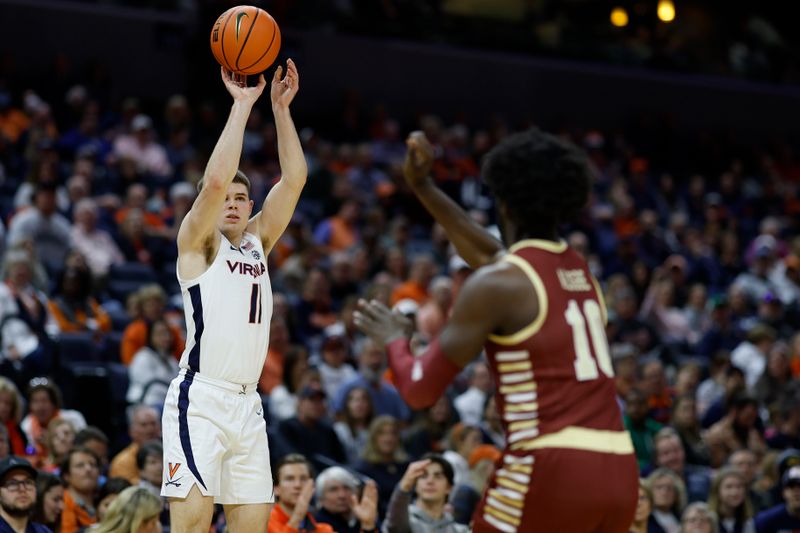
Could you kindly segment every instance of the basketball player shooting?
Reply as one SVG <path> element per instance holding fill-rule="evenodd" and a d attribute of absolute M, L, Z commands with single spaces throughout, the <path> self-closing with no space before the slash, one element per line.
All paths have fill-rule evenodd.
<path fill-rule="evenodd" d="M 590 173 L 585 156 L 576 147 L 553 136 L 534 130 L 508 137 L 486 156 L 482 173 L 494 194 L 504 241 L 510 245 L 508 250 L 433 184 L 430 174 L 434 151 L 421 132 L 410 135 L 404 170 L 407 182 L 430 213 L 443 226 L 459 253 L 476 271 L 468 278 L 457 298 L 447 325 L 421 356 L 412 355 L 406 335 L 405 318 L 376 301 L 360 302 L 354 323 L 376 341 L 387 346 L 389 361 L 400 393 L 414 410 L 432 406 L 456 375 L 485 349 L 497 388 L 496 403 L 505 429 L 506 447 L 473 518 L 473 532 L 516 532 L 625 533 L 631 524 L 638 497 L 638 471 L 630 438 L 624 429 L 618 407 L 605 329 L 606 311 L 601 292 L 585 261 L 558 237 L 557 228 L 586 204 L 590 190 Z"/>
<path fill-rule="evenodd" d="M 170 386 L 163 411 L 164 467 L 162 494 L 170 499 L 171 531 L 207 533 L 215 503 L 223 504 L 230 532 L 265 532 L 274 499 L 265 422 L 256 386 L 266 356 L 272 305 L 271 287 L 266 267 L 268 253 L 288 225 L 307 177 L 307 167 L 289 107 L 299 88 L 298 69 L 290 58 L 283 79 L 280 65 L 272 78 L 270 93 L 276 127 L 281 178 L 268 194 L 259 213 L 254 216 L 249 179 L 238 169 L 245 127 L 252 108 L 267 85 L 262 74 L 256 87 L 240 86 L 224 68 L 221 77 L 234 102 L 228 120 L 211 155 L 199 186 L 199 195 L 181 225 L 177 239 L 179 254 L 177 272 L 183 296 L 187 329 L 187 344 L 180 361 L 180 373 Z"/>

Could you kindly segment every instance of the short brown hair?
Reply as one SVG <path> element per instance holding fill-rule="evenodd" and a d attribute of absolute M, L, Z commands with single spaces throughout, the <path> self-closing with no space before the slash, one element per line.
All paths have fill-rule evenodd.
<path fill-rule="evenodd" d="M 287 465 L 302 464 L 306 466 L 308 470 L 309 476 L 313 478 L 315 473 L 311 463 L 304 455 L 297 453 L 290 453 L 280 460 L 277 466 L 274 470 L 274 484 L 277 485 L 280 479 L 280 472 L 283 467 Z"/>
<path fill-rule="evenodd" d="M 233 179 L 231 183 L 239 183 L 245 185 L 249 196 L 251 191 L 251 184 L 249 179 L 241 170 L 237 170 L 236 174 Z M 204 182 L 204 178 L 201 178 L 197 185 L 197 189 L 198 193 L 202 190 Z"/>

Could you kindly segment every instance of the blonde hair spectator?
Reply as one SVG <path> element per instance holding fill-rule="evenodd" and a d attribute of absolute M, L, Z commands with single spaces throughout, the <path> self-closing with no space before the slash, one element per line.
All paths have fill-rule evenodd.
<path fill-rule="evenodd" d="M 139 487 L 129 487 L 122 491 L 109 508 L 101 523 L 89 529 L 89 533 L 160 533 L 162 529 L 159 519 L 162 508 L 162 501 L 145 488 Z"/>

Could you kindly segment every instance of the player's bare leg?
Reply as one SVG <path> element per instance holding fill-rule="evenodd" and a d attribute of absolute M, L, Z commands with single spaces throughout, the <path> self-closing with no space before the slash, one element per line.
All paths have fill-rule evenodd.
<path fill-rule="evenodd" d="M 186 533 L 207 533 L 210 526 L 214 508 L 213 497 L 203 495 L 195 484 L 192 488 L 185 499 L 171 498 L 169 500 L 171 531 Z"/>
<path fill-rule="evenodd" d="M 261 504 L 223 505 L 229 533 L 265 533 L 267 530 L 267 526 L 272 508 L 274 504 L 269 503 Z"/>

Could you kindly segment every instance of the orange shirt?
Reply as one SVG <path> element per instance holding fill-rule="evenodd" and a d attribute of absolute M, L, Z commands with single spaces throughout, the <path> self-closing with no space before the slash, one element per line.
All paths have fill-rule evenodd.
<path fill-rule="evenodd" d="M 391 298 L 391 304 L 394 305 L 400 300 L 408 298 L 413 300 L 420 304 L 424 303 L 428 299 L 427 288 L 420 285 L 416 281 L 409 280 L 399 285 L 392 291 Z"/>
<path fill-rule="evenodd" d="M 124 331 L 120 349 L 120 358 L 122 363 L 126 365 L 130 365 L 137 351 L 147 344 L 148 336 L 148 324 L 142 319 L 137 319 L 129 324 Z M 180 359 L 185 346 L 183 336 L 180 330 L 173 325 L 169 324 L 176 342 L 174 353 L 176 359 Z"/>
<path fill-rule="evenodd" d="M 75 533 L 83 528 L 96 523 L 96 518 L 74 500 L 69 490 L 64 490 L 64 506 L 61 518 L 61 533 Z"/>
<path fill-rule="evenodd" d="M 48 307 L 51 313 L 58 324 L 61 332 L 76 332 L 87 331 L 86 322 L 90 317 L 83 311 L 77 311 L 74 317 L 67 317 L 58 304 L 52 300 L 48 300 Z M 89 304 L 91 310 L 92 318 L 96 320 L 99 332 L 107 332 L 111 330 L 112 324 L 110 317 L 94 299 L 90 297 Z"/>
<path fill-rule="evenodd" d="M 109 477 L 121 477 L 126 479 L 134 485 L 139 484 L 139 470 L 136 463 L 136 456 L 140 447 L 136 443 L 132 443 L 119 452 L 111 461 L 109 471 Z"/>
<path fill-rule="evenodd" d="M 290 517 L 284 510 L 279 503 L 276 503 L 271 512 L 268 524 L 268 533 L 298 533 L 308 531 L 305 529 L 295 529 L 288 525 Z M 307 514 L 307 518 L 315 527 L 313 531 L 320 533 L 336 533 L 329 524 L 316 522 L 311 514 Z"/>

